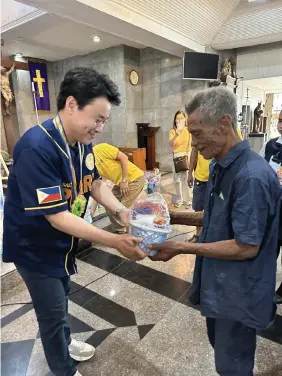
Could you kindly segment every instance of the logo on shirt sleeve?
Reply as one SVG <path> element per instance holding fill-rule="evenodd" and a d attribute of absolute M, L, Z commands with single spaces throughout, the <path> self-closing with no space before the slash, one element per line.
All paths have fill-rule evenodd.
<path fill-rule="evenodd" d="M 40 204 L 44 204 L 58 201 L 62 200 L 61 187 L 59 186 L 53 186 L 55 187 L 40 188 L 35 191 L 37 191 L 38 203 Z"/>
<path fill-rule="evenodd" d="M 86 166 L 89 170 L 93 170 L 94 168 L 94 158 L 93 153 L 89 153 L 86 157 L 85 162 Z"/>

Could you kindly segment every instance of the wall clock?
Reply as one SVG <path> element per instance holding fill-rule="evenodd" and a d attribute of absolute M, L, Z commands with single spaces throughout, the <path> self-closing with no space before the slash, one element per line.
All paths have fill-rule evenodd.
<path fill-rule="evenodd" d="M 137 72 L 134 70 L 132 70 L 129 75 L 129 79 L 131 84 L 133 85 L 137 85 L 139 81 L 139 77 Z"/>

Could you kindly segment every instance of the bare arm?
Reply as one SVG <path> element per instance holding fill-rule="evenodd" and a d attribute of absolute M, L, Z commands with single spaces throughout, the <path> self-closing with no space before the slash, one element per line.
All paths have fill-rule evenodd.
<path fill-rule="evenodd" d="M 128 157 L 124 153 L 119 151 L 117 159 L 120 163 L 122 171 L 122 178 L 128 178 Z"/>
<path fill-rule="evenodd" d="M 109 247 L 115 247 L 117 239 L 117 235 L 110 233 L 89 224 L 81 218 L 73 214 L 68 211 L 64 211 L 59 213 L 46 216 L 46 218 L 53 227 L 60 231 L 73 236 L 77 238 L 99 243 L 103 244 Z"/>
<path fill-rule="evenodd" d="M 188 177 L 187 181 L 190 188 L 192 188 L 194 183 L 193 172 L 196 168 L 198 155 L 197 149 L 193 147 L 191 152 L 189 168 Z"/>
<path fill-rule="evenodd" d="M 196 148 L 194 147 L 193 147 L 191 152 L 189 168 L 189 172 L 191 172 L 191 173 L 195 170 L 197 163 L 197 159 L 198 153 Z"/>
<path fill-rule="evenodd" d="M 204 212 L 195 212 L 179 211 L 175 211 L 170 204 L 169 208 L 169 212 L 171 220 L 171 224 L 178 224 L 190 226 L 197 226 L 201 227 L 203 224 L 203 220 Z"/>
<path fill-rule="evenodd" d="M 129 235 L 116 235 L 105 231 L 89 224 L 81 218 L 76 216 L 68 211 L 64 211 L 56 214 L 45 216 L 51 225 L 51 226 L 60 231 L 78 238 L 83 239 L 117 249 L 121 254 L 127 258 L 135 260 L 140 260 L 146 256 L 137 245 L 143 240 Z"/>
<path fill-rule="evenodd" d="M 151 249 L 157 249 L 161 251 L 154 257 L 151 258 L 156 261 L 167 261 L 175 256 L 182 254 L 192 254 L 205 257 L 218 259 L 229 260 L 245 260 L 254 258 L 258 254 L 259 246 L 248 245 L 240 243 L 233 239 L 232 240 L 228 240 L 211 243 L 187 243 L 175 241 L 169 241 L 165 243 L 161 244 L 155 244 L 151 246 Z"/>
<path fill-rule="evenodd" d="M 113 194 L 112 192 L 106 184 L 101 180 L 95 180 L 92 186 L 91 195 L 94 200 L 101 204 L 106 208 L 113 213 L 115 213 L 121 206 L 122 205 Z"/>
<path fill-rule="evenodd" d="M 260 246 L 256 246 L 244 244 L 238 242 L 234 239 L 231 240 L 227 240 L 210 243 L 187 243 L 181 242 L 179 246 L 182 252 L 180 253 L 189 254 L 194 254 L 198 256 L 210 257 L 211 258 L 230 260 L 243 260 L 255 258 L 257 254 Z"/>
<path fill-rule="evenodd" d="M 7 73 L 8 76 L 14 71 L 15 67 L 15 62 Z"/>

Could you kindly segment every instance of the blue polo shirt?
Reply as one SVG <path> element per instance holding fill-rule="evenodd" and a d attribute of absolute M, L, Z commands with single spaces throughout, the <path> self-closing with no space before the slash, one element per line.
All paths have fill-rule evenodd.
<path fill-rule="evenodd" d="M 73 253 L 77 244 L 77 239 L 53 228 L 44 216 L 68 210 L 71 211 L 72 193 L 72 176 L 66 147 L 59 132 L 51 119 L 41 125 L 37 125 L 26 132 L 16 145 L 14 151 L 14 164 L 8 180 L 8 187 L 4 209 L 3 262 L 13 262 L 35 271 L 41 272 L 50 276 L 62 277 L 77 272 Z M 94 156 L 92 150 L 92 145 L 81 145 L 82 163 L 82 178 L 81 175 L 79 150 L 77 145 L 70 149 L 77 182 L 76 190 L 88 200 L 90 195 L 93 181 L 100 178 L 94 164 Z M 83 218 L 86 208 L 82 206 L 79 214 Z"/>
<path fill-rule="evenodd" d="M 275 290 L 277 245 L 281 199 L 281 188 L 275 173 L 265 160 L 251 149 L 247 141 L 242 141 L 234 146 L 223 159 L 212 163 L 205 201 L 203 229 L 199 240 L 202 244 L 233 239 L 243 244 L 259 246 L 258 255 L 252 259 L 238 261 L 234 260 L 223 260 L 197 256 L 196 261 L 193 284 L 191 288 L 191 301 L 195 304 L 200 304 L 202 314 L 207 317 L 236 320 L 250 327 L 261 329 L 267 327 L 274 317 L 275 307 L 273 301 Z"/>

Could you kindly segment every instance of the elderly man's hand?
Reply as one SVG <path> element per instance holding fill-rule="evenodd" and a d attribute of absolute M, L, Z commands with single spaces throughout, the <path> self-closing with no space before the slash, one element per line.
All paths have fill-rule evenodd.
<path fill-rule="evenodd" d="M 154 261 L 161 261 L 165 262 L 180 254 L 181 254 L 181 243 L 176 241 L 167 241 L 167 242 L 159 244 L 154 244 L 149 247 L 152 250 L 156 250 L 160 251 L 154 256 L 151 256 L 150 259 Z"/>

